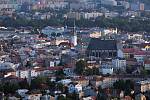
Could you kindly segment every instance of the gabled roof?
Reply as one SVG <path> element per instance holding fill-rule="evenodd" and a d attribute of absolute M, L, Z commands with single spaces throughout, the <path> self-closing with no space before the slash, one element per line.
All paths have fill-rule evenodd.
<path fill-rule="evenodd" d="M 143 63 L 147 64 L 150 64 L 150 60 L 147 60 Z"/>
<path fill-rule="evenodd" d="M 90 41 L 89 45 L 88 46 L 87 50 L 117 50 L 117 41 L 113 40 L 102 40 L 98 38 L 92 38 Z"/>
<path fill-rule="evenodd" d="M 8 81 L 13 80 L 18 80 L 19 81 L 24 79 L 22 78 L 20 78 L 14 75 L 11 75 L 5 78 L 2 79 L 5 80 L 10 80 Z"/>
<path fill-rule="evenodd" d="M 150 43 L 141 43 L 140 46 L 141 48 L 145 48 L 146 46 L 150 46 Z"/>
<path fill-rule="evenodd" d="M 146 52 L 144 51 L 138 51 L 133 54 L 135 55 L 146 55 Z"/>
<path fill-rule="evenodd" d="M 135 49 L 133 48 L 127 48 L 123 49 L 123 52 L 126 53 L 134 53 L 135 51 Z"/>

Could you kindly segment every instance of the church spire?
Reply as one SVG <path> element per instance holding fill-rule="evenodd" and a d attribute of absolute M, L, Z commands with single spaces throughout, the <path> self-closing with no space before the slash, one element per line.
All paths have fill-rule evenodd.
<path fill-rule="evenodd" d="M 77 36 L 76 29 L 75 20 L 74 20 L 73 33 L 71 40 L 75 47 L 76 45 L 77 47 Z"/>
<path fill-rule="evenodd" d="M 76 24 L 74 19 L 74 21 L 73 32 L 74 35 L 76 35 Z"/>

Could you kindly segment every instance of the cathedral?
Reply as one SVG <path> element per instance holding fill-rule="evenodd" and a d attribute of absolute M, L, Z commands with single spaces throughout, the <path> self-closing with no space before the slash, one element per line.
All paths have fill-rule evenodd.
<path fill-rule="evenodd" d="M 87 55 L 87 57 L 91 57 L 102 58 L 112 58 L 117 57 L 117 41 L 115 40 L 104 40 L 97 38 L 92 38 L 90 41 L 89 45 L 88 45 L 86 53 Z"/>

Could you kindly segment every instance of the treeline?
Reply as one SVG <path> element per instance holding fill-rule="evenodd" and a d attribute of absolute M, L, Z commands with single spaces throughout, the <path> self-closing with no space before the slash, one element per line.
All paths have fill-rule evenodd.
<path fill-rule="evenodd" d="M 148 19 L 144 20 L 139 18 L 138 19 L 120 18 L 108 18 L 100 17 L 96 19 L 91 19 L 89 20 L 85 19 L 77 20 L 76 22 L 76 26 L 79 27 L 99 27 L 103 28 L 112 27 L 116 28 L 116 27 L 120 29 L 121 30 L 125 31 L 134 32 L 143 31 L 150 32 L 150 20 Z M 0 20 L 0 24 L 1 26 L 12 27 L 17 27 L 24 26 L 22 27 L 31 26 L 35 28 L 42 28 L 46 26 L 66 26 L 64 25 L 71 26 L 72 28 L 74 21 L 73 19 L 68 19 L 66 20 L 62 18 L 53 18 L 46 20 L 39 20 L 35 19 L 31 20 L 28 20 L 24 18 L 17 18 L 15 19 L 7 17 L 8 18 L 2 19 Z"/>

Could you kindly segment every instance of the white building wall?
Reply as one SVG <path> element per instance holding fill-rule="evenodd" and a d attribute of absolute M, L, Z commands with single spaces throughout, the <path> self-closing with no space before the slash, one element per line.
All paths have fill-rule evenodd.
<path fill-rule="evenodd" d="M 122 50 L 119 49 L 117 52 L 117 56 L 121 58 L 125 58 L 124 57 Z"/>
<path fill-rule="evenodd" d="M 134 57 L 137 61 L 137 62 L 141 63 L 144 62 L 144 55 L 134 55 Z"/>
<path fill-rule="evenodd" d="M 16 71 L 16 76 L 22 78 L 28 78 L 28 74 L 29 76 L 28 72 L 30 71 L 26 70 L 20 70 Z M 31 70 L 31 77 L 36 77 L 40 74 L 34 70 Z"/>
<path fill-rule="evenodd" d="M 114 69 L 125 69 L 126 67 L 126 60 L 123 60 L 116 59 L 112 60 L 112 62 Z"/>
<path fill-rule="evenodd" d="M 71 40 L 75 47 L 76 45 L 77 47 L 77 36 L 75 34 L 73 37 L 72 35 L 72 40 Z"/>
<path fill-rule="evenodd" d="M 117 1 L 115 0 L 101 0 L 101 3 L 105 5 L 117 6 Z"/>
<path fill-rule="evenodd" d="M 102 68 L 102 74 L 106 75 L 107 74 L 113 74 L 113 68 Z"/>
<path fill-rule="evenodd" d="M 145 64 L 144 66 L 146 70 L 150 70 L 150 64 Z"/>

